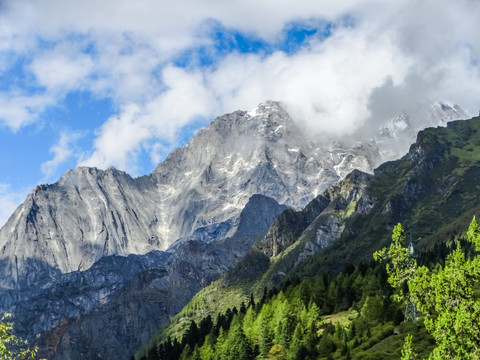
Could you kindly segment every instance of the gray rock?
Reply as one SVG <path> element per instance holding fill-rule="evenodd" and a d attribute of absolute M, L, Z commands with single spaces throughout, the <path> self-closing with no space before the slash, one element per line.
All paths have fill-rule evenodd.
<path fill-rule="evenodd" d="M 263 237 L 276 216 L 285 210 L 284 206 L 265 196 L 255 195 L 249 201 L 241 213 L 233 236 L 213 243 L 190 240 L 176 244 L 175 251 L 161 252 L 154 252 L 141 256 L 137 255 L 126 257 L 113 256 L 105 258 L 94 264 L 90 270 L 75 273 L 81 277 L 81 281 L 69 281 L 68 285 L 55 287 L 49 291 L 62 295 L 55 299 L 58 310 L 52 314 L 52 307 L 44 308 L 39 315 L 39 304 L 29 304 L 28 315 L 29 321 L 21 324 L 26 328 L 33 324 L 39 329 L 40 324 L 35 324 L 34 319 L 40 317 L 50 320 L 55 319 L 55 326 L 45 326 L 36 341 L 40 349 L 40 356 L 52 359 L 78 359 L 127 358 L 135 352 L 142 343 L 146 342 L 155 331 L 183 308 L 193 295 L 240 261 L 258 238 Z M 73 308 L 66 318 L 59 318 L 54 316 L 65 312 L 76 299 L 76 294 L 82 294 L 91 300 L 88 308 Z M 108 288 L 105 284 L 111 284 L 115 289 Z M 22 313 L 20 318 L 27 318 L 26 314 Z M 113 271 L 105 273 L 108 268 Z"/>

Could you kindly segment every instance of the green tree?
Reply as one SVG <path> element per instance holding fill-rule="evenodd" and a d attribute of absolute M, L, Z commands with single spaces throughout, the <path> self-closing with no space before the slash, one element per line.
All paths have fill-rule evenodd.
<path fill-rule="evenodd" d="M 274 344 L 276 345 L 273 345 L 268 354 L 267 360 L 287 360 L 287 351 L 283 345 L 279 344 Z"/>
<path fill-rule="evenodd" d="M 198 346 L 196 345 L 189 360 L 202 360 L 201 357 L 200 351 Z"/>
<path fill-rule="evenodd" d="M 404 345 L 402 349 L 402 355 L 401 360 L 413 360 L 417 359 L 416 353 L 413 349 L 412 344 L 412 335 L 407 335 L 405 339 Z"/>
<path fill-rule="evenodd" d="M 367 297 L 363 306 L 361 310 L 361 316 L 369 323 L 373 323 L 378 321 L 381 315 L 382 311 L 383 302 L 381 298 L 377 297 L 375 297 L 367 296 Z"/>
<path fill-rule="evenodd" d="M 34 359 L 36 354 L 37 350 L 36 348 L 32 349 L 28 349 L 28 345 L 26 341 L 21 339 L 14 335 L 13 330 L 13 323 L 9 320 L 13 317 L 10 313 L 5 313 L 0 320 L 0 359 L 5 360 L 15 360 Z"/>
<path fill-rule="evenodd" d="M 221 359 L 230 360 L 247 360 L 253 358 L 253 352 L 251 347 L 242 329 L 241 323 L 237 318 L 232 324 L 225 341 L 226 341 L 226 350 L 224 355 Z"/>
<path fill-rule="evenodd" d="M 227 351 L 226 335 L 224 330 L 222 329 L 224 328 L 220 328 L 216 343 L 215 342 L 214 352 L 215 356 L 213 357 L 216 359 L 222 359 L 226 353 Z"/>
<path fill-rule="evenodd" d="M 192 354 L 192 350 L 189 344 L 186 344 L 184 347 L 179 359 L 180 360 L 186 360 L 190 359 L 190 358 Z"/>
<path fill-rule="evenodd" d="M 407 281 L 411 300 L 416 303 L 419 311 L 428 315 L 425 320 L 425 325 L 427 329 L 435 338 L 437 345 L 430 355 L 429 359 L 480 359 L 480 299 L 473 289 L 480 283 L 480 237 L 480 229 L 474 217 L 467 233 L 467 238 L 474 246 L 477 253 L 472 259 L 467 260 L 457 241 L 457 249 L 448 255 L 444 267 L 439 267 L 431 270 L 424 266 L 418 267 L 416 263 L 409 255 L 408 249 L 402 248 L 399 234 L 403 233 L 400 223 L 394 230 L 393 242 L 389 250 L 383 249 L 374 255 L 376 260 L 391 259 L 391 266 L 387 266 L 387 271 L 390 275 L 389 282 L 395 287 L 400 287 Z M 412 345 L 406 344 L 404 350 Z"/>
<path fill-rule="evenodd" d="M 296 326 L 293 334 L 291 343 L 289 345 L 288 358 L 291 359 L 296 359 L 297 356 L 296 356 L 303 344 L 304 337 L 302 325 L 299 321 Z"/>
<path fill-rule="evenodd" d="M 202 360 L 210 360 L 214 359 L 215 351 L 214 347 L 212 345 L 213 339 L 212 341 L 212 336 L 210 333 L 205 339 L 204 343 L 201 347 L 199 351 L 200 351 L 200 355 Z"/>
<path fill-rule="evenodd" d="M 257 340 L 257 333 L 255 332 L 254 323 L 256 319 L 256 313 L 253 306 L 249 306 L 245 315 L 243 319 L 243 321 L 242 325 L 244 333 L 248 339 L 249 341 L 254 342 Z"/>
<path fill-rule="evenodd" d="M 382 250 L 375 252 L 373 256 L 376 261 L 389 261 L 386 266 L 387 272 L 389 276 L 388 281 L 393 287 L 398 288 L 403 296 L 403 284 L 414 277 L 416 266 L 416 262 L 410 254 L 410 250 L 406 248 L 404 231 L 400 223 L 394 227 L 392 237 L 392 242 L 389 249 L 383 248 Z"/>

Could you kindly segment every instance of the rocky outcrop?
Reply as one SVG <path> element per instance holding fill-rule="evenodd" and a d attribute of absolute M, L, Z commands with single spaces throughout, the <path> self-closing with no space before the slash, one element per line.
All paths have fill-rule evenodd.
<path fill-rule="evenodd" d="M 327 246 L 341 235 L 345 227 L 344 220 L 354 213 L 368 214 L 375 201 L 366 194 L 366 189 L 371 180 L 371 175 L 355 170 L 338 184 L 331 187 L 313 200 L 301 211 L 287 210 L 277 217 L 265 237 L 255 247 L 270 257 L 277 255 L 300 239 L 304 241 L 302 245 L 306 250 L 305 254 L 300 256 L 297 262 Z"/>
<path fill-rule="evenodd" d="M 27 199 L 15 212 L 0 232 L 0 255 L 6 265 L 0 283 L 3 288 L 18 289 L 34 286 L 46 276 L 49 276 L 50 269 L 64 273 L 87 269 L 104 256 L 117 255 L 141 254 L 162 248 L 162 244 L 157 235 L 156 226 L 156 184 L 148 177 L 133 179 L 127 174 L 112 168 L 104 171 L 93 168 L 80 168 L 68 172 L 56 184 L 38 186 L 28 195 Z"/>
<path fill-rule="evenodd" d="M 267 234 L 255 247 L 269 257 L 275 256 L 295 242 L 302 233 L 311 223 L 327 207 L 330 202 L 329 198 L 320 195 L 313 200 L 301 211 L 296 211 L 292 209 L 284 211 L 281 215 L 276 218 L 273 224 L 270 228 Z"/>

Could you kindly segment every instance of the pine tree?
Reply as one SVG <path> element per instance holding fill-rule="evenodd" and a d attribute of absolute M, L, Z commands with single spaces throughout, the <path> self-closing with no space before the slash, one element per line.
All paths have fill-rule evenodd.
<path fill-rule="evenodd" d="M 253 293 L 251 293 L 250 300 L 248 306 L 248 307 L 252 307 L 254 310 L 255 306 L 255 302 L 254 298 Z"/>
<path fill-rule="evenodd" d="M 202 345 L 205 338 L 211 331 L 213 326 L 213 322 L 210 314 L 206 317 L 202 319 L 199 324 L 198 333 L 199 340 L 198 344 L 201 346 Z"/>
<path fill-rule="evenodd" d="M 196 345 L 193 351 L 189 360 L 202 360 L 201 355 L 199 349 L 200 348 Z"/>
<path fill-rule="evenodd" d="M 209 334 L 205 339 L 204 343 L 199 350 L 200 354 L 202 360 L 213 360 L 214 358 L 215 353 L 214 346 L 215 340 L 212 335 L 213 334 Z"/>
<path fill-rule="evenodd" d="M 199 333 L 197 325 L 195 321 L 191 320 L 189 326 L 186 331 L 183 335 L 181 345 L 182 343 L 182 347 L 184 347 L 189 344 L 190 348 L 193 348 L 199 339 Z"/>
<path fill-rule="evenodd" d="M 192 350 L 189 344 L 187 343 L 183 349 L 183 350 L 180 356 L 179 360 L 189 360 L 192 354 Z"/>
<path fill-rule="evenodd" d="M 276 345 L 273 345 L 268 354 L 267 360 L 287 360 L 287 351 L 284 346 L 279 344 L 274 344 Z"/>
<path fill-rule="evenodd" d="M 227 351 L 223 359 L 228 360 L 248 360 L 253 358 L 253 352 L 251 347 L 242 329 L 240 321 L 235 321 L 232 325 L 228 334 L 226 341 L 226 347 Z"/>
<path fill-rule="evenodd" d="M 407 335 L 405 339 L 404 345 L 402 349 L 402 355 L 401 360 L 415 360 L 417 357 L 415 351 L 413 350 L 412 343 L 412 335 Z"/>
<path fill-rule="evenodd" d="M 289 355 L 289 359 L 295 359 L 300 349 L 303 345 L 304 340 L 304 336 L 302 324 L 299 322 L 297 322 L 295 329 L 293 333 L 292 340 L 290 344 L 288 353 Z"/>
<path fill-rule="evenodd" d="M 249 340 L 253 342 L 256 337 L 254 325 L 254 323 L 256 319 L 256 315 L 255 311 L 253 307 L 248 307 L 247 311 L 243 319 L 243 323 L 242 326 L 244 333 Z"/>

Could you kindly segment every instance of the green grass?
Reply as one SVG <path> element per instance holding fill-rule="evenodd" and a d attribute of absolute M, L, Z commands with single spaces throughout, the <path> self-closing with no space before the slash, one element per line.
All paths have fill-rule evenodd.
<path fill-rule="evenodd" d="M 348 327 L 350 324 L 352 319 L 351 318 L 351 312 L 349 311 L 342 311 L 337 313 L 324 316 L 323 319 L 325 322 L 329 322 L 335 325 L 338 323 L 343 327 Z"/>
<path fill-rule="evenodd" d="M 356 348 L 351 349 L 351 355 L 352 359 L 359 360 L 400 359 L 403 345 L 405 337 L 409 334 L 413 334 L 413 346 L 420 359 L 427 358 L 434 346 L 434 340 L 432 336 L 427 333 L 422 320 L 418 319 L 415 323 L 401 323 L 398 327 L 390 323 L 381 324 L 371 328 L 371 338 Z M 349 342 L 349 346 L 353 346 L 353 340 Z M 339 353 L 336 358 L 340 359 Z"/>

